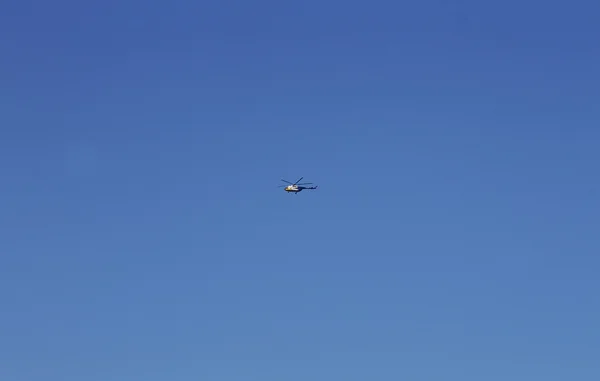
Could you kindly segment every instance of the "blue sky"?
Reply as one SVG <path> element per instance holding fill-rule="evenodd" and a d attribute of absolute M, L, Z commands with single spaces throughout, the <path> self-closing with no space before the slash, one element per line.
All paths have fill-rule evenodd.
<path fill-rule="evenodd" d="M 200 2 L 106 1 L 95 3 L 59 0 L 8 4 L 0 14 L 1 185 L 0 212 L 0 379 L 14 381 L 156 381 L 503 380 L 596 380 L 600 378 L 599 225 L 600 53 L 597 17 L 600 6 L 591 2 L 524 1 L 394 2 Z M 276 186 L 303 176 L 320 188 L 290 196 Z"/>

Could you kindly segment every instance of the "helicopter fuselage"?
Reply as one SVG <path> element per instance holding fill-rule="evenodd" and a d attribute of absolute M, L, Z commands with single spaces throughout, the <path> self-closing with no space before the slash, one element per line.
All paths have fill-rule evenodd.
<path fill-rule="evenodd" d="M 316 187 L 309 187 L 295 186 L 292 185 L 285 187 L 284 190 L 289 193 L 298 193 L 305 189 L 316 189 Z"/>

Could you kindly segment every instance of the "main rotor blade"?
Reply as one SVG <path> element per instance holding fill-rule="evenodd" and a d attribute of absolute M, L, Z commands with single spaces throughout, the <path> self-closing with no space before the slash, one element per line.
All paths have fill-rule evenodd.
<path fill-rule="evenodd" d="M 314 184 L 312 183 L 308 182 L 310 183 L 299 183 L 295 185 L 305 185 Z"/>
<path fill-rule="evenodd" d="M 293 184 L 292 185 L 294 184 L 286 180 L 281 179 L 281 181 L 285 182 L 289 184 Z"/>
<path fill-rule="evenodd" d="M 297 180 L 294 184 L 295 185 L 299 183 L 299 180 L 300 182 L 303 178 L 302 176 L 301 178 Z"/>

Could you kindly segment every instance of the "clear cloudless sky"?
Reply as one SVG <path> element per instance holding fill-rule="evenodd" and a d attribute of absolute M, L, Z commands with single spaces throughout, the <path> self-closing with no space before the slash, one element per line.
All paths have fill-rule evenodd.
<path fill-rule="evenodd" d="M 598 2 L 518 1 L 217 1 L 4 1 L 0 16 L 0 379 L 4 381 L 352 381 L 375 380 L 456 381 L 595 381 L 600 379 L 600 210 L 598 169 L 600 162 L 600 6 Z M 293 196 L 279 188 L 281 178 L 293 181 L 302 176 L 320 188 Z"/>

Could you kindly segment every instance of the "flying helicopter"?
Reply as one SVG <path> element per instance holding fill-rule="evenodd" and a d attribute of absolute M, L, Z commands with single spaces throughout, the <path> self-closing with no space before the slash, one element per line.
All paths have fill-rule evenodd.
<path fill-rule="evenodd" d="M 308 185 L 313 183 L 298 183 L 304 178 L 302 177 L 299 179 L 294 183 L 292 183 L 286 180 L 281 179 L 280 180 L 290 185 L 282 185 L 278 187 L 285 187 L 284 190 L 289 193 L 292 193 L 297 194 L 303 190 L 308 189 L 310 190 L 317 189 L 318 186 L 306 187 L 302 185 Z"/>

